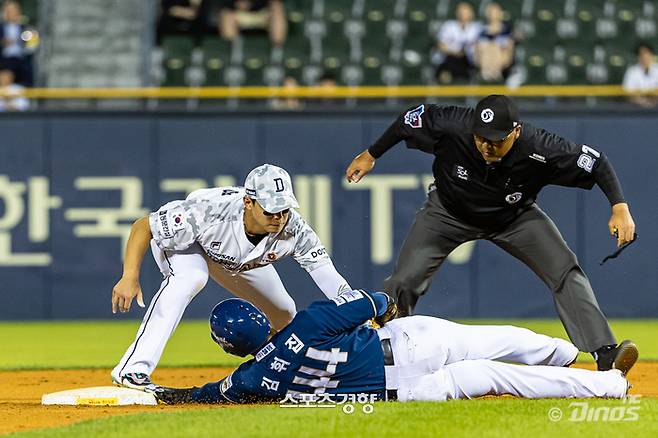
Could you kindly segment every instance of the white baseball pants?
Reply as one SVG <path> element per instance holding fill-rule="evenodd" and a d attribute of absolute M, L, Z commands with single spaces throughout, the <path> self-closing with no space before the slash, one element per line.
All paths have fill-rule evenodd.
<path fill-rule="evenodd" d="M 162 250 L 151 240 L 152 253 L 164 277 L 159 290 L 152 299 L 139 328 L 135 339 L 112 372 L 115 379 L 127 373 L 144 373 L 150 376 L 160 359 L 166 344 L 179 323 L 186 308 L 191 301 L 205 286 L 209 276 L 220 285 L 236 296 L 251 302 L 267 315 L 275 329 L 281 329 L 291 321 L 296 312 L 295 303 L 286 290 L 276 270 L 270 265 L 236 274 L 230 273 L 214 262 L 208 262 L 200 246 L 196 244 L 185 251 L 170 252 Z"/>
<path fill-rule="evenodd" d="M 510 326 L 463 325 L 428 316 L 411 316 L 391 321 L 377 331 L 381 339 L 390 339 L 395 365 L 385 367 L 387 389 L 397 389 L 399 401 L 437 401 L 470 398 L 491 394 L 497 395 L 508 394 L 526 398 L 606 397 L 622 398 L 627 392 L 627 380 L 616 370 L 602 372 L 568 368 L 563 367 L 576 359 L 579 350 L 567 341 L 538 334 L 526 329 Z M 532 366 L 517 365 L 503 362 L 513 362 Z"/>

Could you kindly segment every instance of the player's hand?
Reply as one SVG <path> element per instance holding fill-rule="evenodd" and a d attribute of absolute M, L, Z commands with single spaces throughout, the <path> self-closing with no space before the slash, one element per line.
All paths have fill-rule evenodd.
<path fill-rule="evenodd" d="M 634 239 L 635 231 L 635 224 L 631 215 L 627 203 L 619 203 L 614 205 L 613 204 L 611 217 L 608 223 L 610 233 L 617 238 L 617 246 L 620 247 Z"/>
<path fill-rule="evenodd" d="M 397 317 L 398 313 L 398 309 L 397 305 L 393 299 L 387 294 L 382 294 L 386 296 L 387 304 L 387 308 L 383 314 L 374 318 L 374 322 L 380 327 L 382 327 L 388 322 Z"/>
<path fill-rule="evenodd" d="M 346 171 L 346 178 L 348 182 L 352 182 L 356 183 L 360 181 L 364 176 L 372 170 L 375 164 L 376 159 L 370 154 L 368 150 L 366 150 L 354 158 L 348 167 Z"/>
<path fill-rule="evenodd" d="M 124 276 L 119 281 L 114 287 L 112 291 L 112 313 L 116 313 L 117 309 L 122 313 L 128 312 L 131 306 L 132 300 L 136 297 L 137 304 L 141 307 L 145 307 L 141 288 L 138 279 L 128 278 Z"/>

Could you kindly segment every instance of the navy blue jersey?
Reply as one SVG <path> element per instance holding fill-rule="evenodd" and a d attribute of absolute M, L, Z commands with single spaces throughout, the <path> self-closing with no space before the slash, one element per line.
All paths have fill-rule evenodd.
<path fill-rule="evenodd" d="M 307 309 L 298 313 L 290 324 L 271 338 L 257 353 L 254 358 L 244 363 L 223 380 L 205 385 L 193 392 L 193 399 L 198 402 L 209 403 L 248 403 L 281 401 L 285 398 L 302 394 L 382 394 L 385 389 L 383 352 L 376 330 L 362 324 L 386 310 L 386 299 L 378 293 L 371 294 L 360 290 L 346 292 L 330 300 L 315 302 Z"/>

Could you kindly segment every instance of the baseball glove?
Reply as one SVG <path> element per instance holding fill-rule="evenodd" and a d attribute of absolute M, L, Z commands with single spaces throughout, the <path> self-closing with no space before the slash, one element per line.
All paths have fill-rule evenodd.
<path fill-rule="evenodd" d="M 385 312 L 380 316 L 375 317 L 374 321 L 379 327 L 383 327 L 386 323 L 397 317 L 398 311 L 398 307 L 393 298 L 386 294 L 387 302 L 387 307 Z"/>

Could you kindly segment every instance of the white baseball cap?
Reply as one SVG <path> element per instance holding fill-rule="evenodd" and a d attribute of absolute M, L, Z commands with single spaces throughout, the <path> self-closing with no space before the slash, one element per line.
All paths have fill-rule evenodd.
<path fill-rule="evenodd" d="M 288 173 L 282 168 L 269 164 L 264 164 L 253 169 L 247 176 L 244 184 L 246 195 L 251 198 L 256 200 L 264 210 L 270 213 L 277 213 L 290 208 L 299 208 L 298 202 L 294 195 L 291 179 Z"/>

